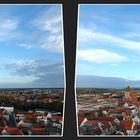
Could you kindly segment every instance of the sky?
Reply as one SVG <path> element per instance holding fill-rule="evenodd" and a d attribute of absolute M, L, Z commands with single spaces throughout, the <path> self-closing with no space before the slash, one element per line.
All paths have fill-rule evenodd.
<path fill-rule="evenodd" d="M 64 49 L 63 43 L 62 16 L 61 9 L 61 5 L 0 5 L 0 88 L 36 88 L 43 87 L 47 88 L 54 87 L 58 88 L 59 87 L 64 87 L 64 72 L 63 47 Z"/>
<path fill-rule="evenodd" d="M 122 87 L 126 86 L 130 84 L 134 87 L 140 87 L 140 5 L 80 5 L 79 8 L 78 32 L 77 49 L 77 65 L 76 69 L 77 73 L 77 87 Z"/>

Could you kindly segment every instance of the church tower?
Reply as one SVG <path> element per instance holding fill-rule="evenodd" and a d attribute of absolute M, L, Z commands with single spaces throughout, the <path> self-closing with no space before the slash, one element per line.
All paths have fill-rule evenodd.
<path fill-rule="evenodd" d="M 124 100 L 127 102 L 137 102 L 138 101 L 136 92 L 132 91 L 133 90 L 129 87 L 131 86 L 128 86 L 125 91 L 125 95 Z"/>
<path fill-rule="evenodd" d="M 129 100 L 127 101 L 131 100 L 130 94 L 131 90 L 130 86 L 128 86 L 125 91 L 125 100 Z"/>

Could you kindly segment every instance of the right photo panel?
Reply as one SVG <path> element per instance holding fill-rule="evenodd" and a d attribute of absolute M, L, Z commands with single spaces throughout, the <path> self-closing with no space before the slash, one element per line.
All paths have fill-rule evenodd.
<path fill-rule="evenodd" d="M 140 5 L 132 5 L 128 4 L 122 5 L 108 5 L 98 4 L 87 5 L 81 4 L 83 5 L 79 5 L 78 28 L 77 36 L 76 71 L 76 87 L 76 98 L 77 120 L 77 124 L 78 136 L 123 136 L 131 136 L 140 135 Z"/>

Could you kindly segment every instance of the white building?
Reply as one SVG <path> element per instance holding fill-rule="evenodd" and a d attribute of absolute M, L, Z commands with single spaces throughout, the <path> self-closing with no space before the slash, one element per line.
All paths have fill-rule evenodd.
<path fill-rule="evenodd" d="M 0 109 L 3 109 L 7 111 L 7 113 L 11 113 L 14 112 L 14 107 L 7 107 L 1 106 Z"/>

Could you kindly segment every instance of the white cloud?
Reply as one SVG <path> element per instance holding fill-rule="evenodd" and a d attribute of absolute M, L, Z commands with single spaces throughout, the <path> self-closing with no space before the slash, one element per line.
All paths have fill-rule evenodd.
<path fill-rule="evenodd" d="M 50 63 L 46 60 L 36 59 L 37 60 L 31 59 L 23 59 L 19 60 L 13 59 L 9 61 L 5 66 L 6 69 L 8 70 L 12 70 L 13 74 L 24 76 L 29 75 L 35 75 L 36 77 L 40 76 L 39 77 L 42 75 L 45 75 L 49 73 L 59 73 L 63 72 L 63 64 L 61 63 L 51 64 L 53 63 L 48 64 Z"/>
<path fill-rule="evenodd" d="M 18 22 L 16 20 L 8 19 L 2 19 L 4 20 L 0 20 L 0 30 L 4 31 L 8 32 L 6 31 L 11 31 L 16 29 L 18 25 Z"/>
<path fill-rule="evenodd" d="M 128 38 L 130 39 L 134 38 L 132 39 L 139 39 L 140 37 L 140 33 L 132 32 L 130 33 L 124 34 L 123 36 Z"/>
<path fill-rule="evenodd" d="M 64 52 L 62 51 L 63 49 L 63 44 L 62 27 L 62 17 L 61 8 L 56 6 L 55 8 L 55 6 L 53 7 L 52 7 L 48 10 L 42 10 L 41 14 L 34 22 L 33 20 L 33 25 L 39 30 L 40 30 L 43 35 L 44 33 L 44 35 L 38 45 L 38 47 L 49 50 L 56 52 Z"/>
<path fill-rule="evenodd" d="M 8 43 L 10 41 L 17 38 L 18 36 L 19 38 L 19 34 L 16 30 L 18 27 L 18 21 L 11 19 L 0 19 L 0 42 Z"/>
<path fill-rule="evenodd" d="M 34 29 L 34 33 L 33 31 L 30 35 L 26 35 L 29 37 L 26 37 L 20 44 L 19 42 L 19 46 L 28 49 L 33 48 L 37 48 L 47 50 L 49 51 L 62 53 L 63 51 L 63 44 L 62 27 L 62 15 L 60 6 L 50 6 L 50 7 L 46 9 L 46 8 L 41 9 L 36 16 L 36 18 L 30 22 L 29 26 L 32 26 L 32 29 Z"/>
<path fill-rule="evenodd" d="M 56 16 L 49 19 L 48 20 L 46 16 L 46 19 L 40 21 L 40 29 L 42 29 L 44 31 L 49 31 L 51 33 L 57 33 L 61 32 L 61 16 L 59 15 L 60 16 Z"/>
<path fill-rule="evenodd" d="M 17 46 L 23 47 L 29 49 L 33 47 L 32 45 L 29 45 L 25 43 L 22 43 Z"/>
<path fill-rule="evenodd" d="M 45 60 L 38 59 L 34 60 L 30 59 L 23 59 L 19 60 L 13 59 L 8 62 L 8 63 L 4 65 L 5 70 L 8 70 L 9 72 L 8 78 L 9 77 L 18 81 L 19 81 L 19 85 L 20 87 L 24 86 L 25 87 L 63 87 L 64 85 L 64 67 L 63 63 L 51 63 L 48 61 L 44 59 Z M 12 82 L 8 84 L 15 84 L 13 80 L 13 82 L 9 81 L 10 82 Z M 15 88 L 15 86 L 17 87 L 18 85 L 13 85 Z M 22 85 L 25 84 L 28 83 L 27 85 Z M 7 83 L 2 83 L 5 84 Z M 2 78 L 3 80 L 3 77 Z"/>
<path fill-rule="evenodd" d="M 22 27 L 26 30 L 21 30 L 22 26 L 21 28 L 22 25 L 20 25 L 21 21 L 20 18 L 11 16 L 10 18 L 1 17 L 0 20 L 0 42 L 6 43 L 5 44 L 5 45 L 13 47 L 11 46 L 11 42 L 15 45 L 23 48 L 30 49 L 35 48 L 44 49 L 50 51 L 56 52 L 63 53 L 63 45 L 62 26 L 62 19 L 61 6 L 52 6 L 48 7 L 44 7 L 39 9 L 41 10 L 38 10 L 38 14 L 35 17 L 35 18 L 30 21 L 27 20 L 24 24 L 27 26 Z"/>
<path fill-rule="evenodd" d="M 0 85 L 9 84 L 13 83 L 11 84 L 17 84 L 21 83 L 21 84 L 26 84 L 27 82 L 27 84 L 34 81 L 35 80 L 37 79 L 31 76 L 24 76 L 24 78 L 22 77 L 17 76 L 13 75 L 15 76 L 11 75 L 6 76 L 8 77 L 1 77 L 0 81 Z M 20 82 L 22 81 L 22 83 Z"/>
<path fill-rule="evenodd" d="M 36 19 L 33 21 L 33 25 L 34 25 L 39 29 L 45 31 L 49 31 L 51 33 L 56 33 L 61 32 L 62 28 L 62 17 L 61 8 L 60 4 L 59 6 L 54 5 L 56 6 L 51 6 L 48 8 L 47 9 L 45 8 L 40 11 L 39 12 Z"/>
<path fill-rule="evenodd" d="M 108 46 L 112 45 L 115 46 L 127 49 L 136 51 L 140 51 L 140 41 L 129 40 L 115 36 L 104 33 L 99 32 L 90 30 L 89 29 L 81 28 L 79 30 L 78 36 L 79 34 L 78 38 L 79 43 L 89 43 L 93 44 L 95 42 L 106 43 L 110 44 Z"/>
<path fill-rule="evenodd" d="M 89 50 L 78 50 L 77 54 L 77 58 L 80 60 L 81 60 L 97 63 L 117 63 L 122 62 L 127 60 L 127 58 L 116 53 L 107 51 L 108 50 L 98 49 L 91 49 Z"/>
<path fill-rule="evenodd" d="M 42 44 L 40 46 L 41 48 L 53 51 L 62 52 L 63 48 L 62 37 L 62 35 L 52 35 L 43 40 Z"/>

